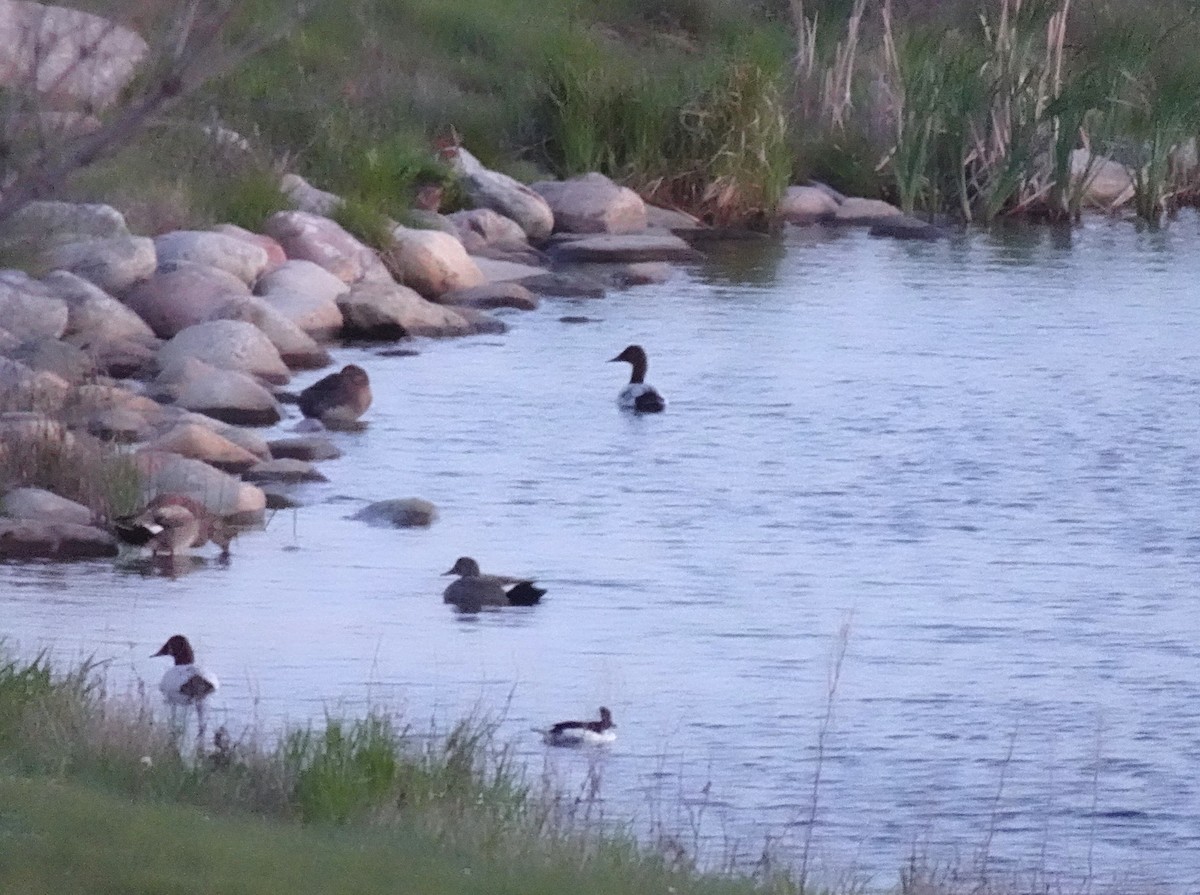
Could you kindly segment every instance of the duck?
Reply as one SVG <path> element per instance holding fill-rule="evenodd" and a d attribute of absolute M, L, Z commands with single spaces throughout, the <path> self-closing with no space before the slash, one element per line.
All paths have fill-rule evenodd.
<path fill-rule="evenodd" d="M 475 612 L 486 606 L 534 606 L 547 591 L 534 585 L 534 580 L 504 576 L 482 574 L 478 563 L 471 557 L 464 556 L 458 558 L 453 566 L 443 575 L 456 575 L 461 576 L 444 590 L 444 602 L 453 604 L 463 611 Z"/>
<path fill-rule="evenodd" d="M 154 555 L 174 556 L 187 549 L 201 547 L 210 541 L 220 547 L 222 556 L 228 556 L 231 542 L 238 530 L 210 512 L 201 502 L 186 494 L 164 492 L 154 497 L 141 512 L 116 518 L 112 526 L 118 538 L 131 546 L 149 548 Z"/>
<path fill-rule="evenodd" d="M 205 701 L 219 688 L 218 678 L 196 663 L 193 649 L 189 641 L 183 634 L 172 635 L 153 657 L 170 656 L 174 663 L 163 675 L 159 687 L 173 714 L 181 708 L 195 707 L 202 738 L 203 734 Z"/>
<path fill-rule="evenodd" d="M 324 377 L 302 391 L 298 398 L 299 409 L 305 417 L 314 418 L 332 427 L 354 424 L 372 404 L 372 394 L 368 375 L 362 367 L 349 363 L 339 371 Z"/>
<path fill-rule="evenodd" d="M 638 413 L 653 413 L 662 412 L 666 405 L 665 400 L 655 388 L 644 381 L 648 366 L 647 354 L 640 345 L 633 344 L 627 347 L 609 362 L 628 362 L 632 367 L 630 382 L 618 395 L 618 403 L 621 408 Z"/>
<path fill-rule="evenodd" d="M 585 745 L 601 745 L 613 742 L 616 738 L 615 727 L 611 711 L 602 705 L 599 709 L 599 721 L 565 721 L 559 722 L 546 729 L 534 729 L 541 734 L 545 743 L 552 746 L 573 747 Z"/>

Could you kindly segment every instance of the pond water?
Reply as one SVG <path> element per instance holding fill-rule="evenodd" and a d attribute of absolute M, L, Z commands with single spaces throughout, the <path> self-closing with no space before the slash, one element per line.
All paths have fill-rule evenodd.
<path fill-rule="evenodd" d="M 1068 880 L 1125 878 L 1182 892 L 1200 889 L 1200 411 L 1199 221 L 1187 216 L 1162 233 L 1099 220 L 1074 231 L 1012 230 L 923 245 L 873 240 L 858 232 L 791 231 L 781 242 L 731 244 L 666 283 L 590 301 L 546 300 L 537 312 L 508 316 L 509 334 L 420 344 L 417 357 L 381 357 L 378 348 L 344 348 L 337 359 L 367 367 L 377 395 L 364 432 L 336 435 L 345 457 L 321 465 L 331 482 L 302 488 L 303 509 L 275 514 L 266 530 L 239 538 L 227 566 L 210 556 L 167 577 L 130 561 L 0 567 L 0 633 L 24 655 L 46 646 L 63 661 L 90 655 L 106 661 L 113 686 L 159 679 L 163 662 L 148 657 L 170 633 L 186 632 L 224 684 L 213 709 L 235 731 L 254 724 L 269 730 L 377 705 L 400 710 L 420 728 L 479 710 L 494 717 L 534 773 L 576 792 L 594 777 L 605 813 L 645 831 L 659 821 L 712 859 L 757 857 L 767 836 L 786 859 L 802 850 L 820 768 L 809 864 L 827 877 L 853 871 L 889 887 L 911 854 L 970 868 L 985 852 L 992 871 L 1061 874 Z M 549 591 L 542 606 L 462 617 L 441 603 L 442 573 L 463 553 L 495 572 L 534 575 Z M 594 711 L 611 706 L 621 738 L 600 756 L 546 750 L 529 727 Z M 633 341 L 649 349 L 650 377 L 670 403 L 659 417 L 623 416 L 614 404 L 629 367 L 604 362 Z M 441 519 L 429 530 L 377 530 L 347 517 L 366 500 L 420 495 L 438 504 Z M 829 698 L 831 665 L 844 646 L 840 675 Z"/>

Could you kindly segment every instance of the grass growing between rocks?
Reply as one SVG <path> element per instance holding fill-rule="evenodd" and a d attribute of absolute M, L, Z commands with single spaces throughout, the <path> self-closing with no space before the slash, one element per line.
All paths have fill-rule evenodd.
<path fill-rule="evenodd" d="M 168 727 L 149 709 L 145 693 L 119 698 L 107 694 L 89 665 L 59 676 L 43 655 L 29 662 L 0 659 L 0 891 L 7 893 L 139 892 L 220 893 L 331 892 L 511 893 L 557 895 L 563 891 L 693 893 L 720 895 L 765 891 L 750 878 L 702 873 L 639 846 L 631 837 L 581 821 L 574 804 L 528 786 L 487 724 L 470 720 L 441 735 L 418 734 L 379 714 L 357 721 L 327 719 L 325 725 L 291 732 L 272 748 L 259 743 L 231 743 L 223 733 L 206 755 L 182 759 Z"/>

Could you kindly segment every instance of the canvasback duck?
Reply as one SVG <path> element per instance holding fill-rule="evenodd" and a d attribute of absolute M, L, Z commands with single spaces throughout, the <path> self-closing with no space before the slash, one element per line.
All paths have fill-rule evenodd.
<path fill-rule="evenodd" d="M 618 403 L 621 408 L 640 413 L 655 413 L 665 410 L 665 401 L 656 389 L 644 381 L 648 366 L 647 355 L 640 345 L 629 345 L 619 354 L 608 362 L 629 362 L 632 367 L 630 382 L 618 395 Z"/>
<path fill-rule="evenodd" d="M 341 371 L 328 375 L 301 391 L 298 401 L 300 410 L 305 417 L 314 418 L 331 427 L 351 425 L 363 415 L 372 403 L 372 395 L 368 375 L 364 369 L 354 364 L 343 366 Z"/>
<path fill-rule="evenodd" d="M 218 689 L 219 683 L 215 675 L 206 671 L 196 663 L 192 646 L 185 636 L 177 634 L 170 637 L 162 647 L 151 657 L 170 656 L 174 664 L 163 674 L 159 687 L 172 711 L 172 716 L 180 708 L 195 707 L 202 740 L 204 729 L 204 706 L 208 697 Z"/>
<path fill-rule="evenodd" d="M 444 590 L 444 602 L 453 604 L 463 611 L 472 612 L 478 611 L 485 606 L 532 606 L 538 603 L 546 590 L 535 586 L 532 579 L 482 574 L 478 563 L 470 557 L 459 557 L 453 567 L 443 574 L 461 576 Z"/>
<path fill-rule="evenodd" d="M 609 708 L 601 706 L 599 710 L 600 717 L 599 721 L 567 721 L 559 722 L 544 730 L 536 729 L 535 731 L 542 734 L 545 744 L 553 746 L 573 747 L 584 745 L 601 745 L 610 743 L 616 740 L 615 725 Z"/>
<path fill-rule="evenodd" d="M 237 528 L 211 513 L 202 503 L 189 495 L 165 492 L 152 499 L 140 513 L 119 517 L 113 523 L 114 531 L 120 540 L 133 546 L 150 548 L 154 555 L 164 554 L 171 556 L 186 549 L 202 547 L 210 540 L 221 548 L 222 557 L 228 555 L 231 542 L 238 532 Z"/>

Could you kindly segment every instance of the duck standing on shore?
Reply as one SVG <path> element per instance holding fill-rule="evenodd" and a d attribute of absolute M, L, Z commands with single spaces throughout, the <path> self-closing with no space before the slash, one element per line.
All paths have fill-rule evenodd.
<path fill-rule="evenodd" d="M 219 683 L 215 675 L 206 671 L 196 663 L 193 648 L 185 636 L 177 634 L 170 637 L 162 647 L 151 657 L 170 656 L 174 663 L 163 675 L 159 687 L 172 711 L 173 719 L 177 710 L 195 707 L 199 726 L 199 739 L 203 741 L 205 724 L 204 708 L 207 698 L 218 689 Z M 186 713 L 183 721 L 186 728 Z"/>
<path fill-rule="evenodd" d="M 546 591 L 536 586 L 532 579 L 482 574 L 478 563 L 470 557 L 459 558 L 451 569 L 443 574 L 461 576 L 444 590 L 444 602 L 453 604 L 465 612 L 476 612 L 486 606 L 532 606 L 537 604 Z"/>
<path fill-rule="evenodd" d="M 567 721 L 559 722 L 546 729 L 533 729 L 542 735 L 545 743 L 552 746 L 573 747 L 584 745 L 601 745 L 610 743 L 616 740 L 615 726 L 610 709 L 602 706 L 599 710 L 600 717 L 599 721 Z"/>
<path fill-rule="evenodd" d="M 621 408 L 638 413 L 653 413 L 662 412 L 665 408 L 665 401 L 656 389 L 645 382 L 648 363 L 647 356 L 641 345 L 628 345 L 620 354 L 613 358 L 608 362 L 629 362 L 632 367 L 630 382 L 618 395 L 618 403 Z"/>
<path fill-rule="evenodd" d="M 114 532 L 121 541 L 132 546 L 149 548 L 153 554 L 173 557 L 182 551 L 203 546 L 210 540 L 221 548 L 221 556 L 228 556 L 231 540 L 237 535 L 237 528 L 216 516 L 199 501 L 186 494 L 164 492 L 154 497 L 141 512 L 116 518 L 113 522 Z"/>
<path fill-rule="evenodd" d="M 322 423 L 332 428 L 351 425 L 357 421 L 372 403 L 372 394 L 368 375 L 364 369 L 354 364 L 348 364 L 338 372 L 325 376 L 301 392 L 297 401 L 304 417 L 319 419 Z"/>

